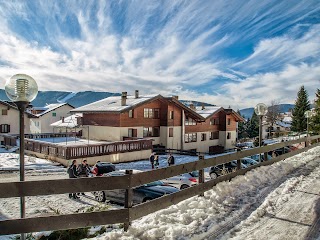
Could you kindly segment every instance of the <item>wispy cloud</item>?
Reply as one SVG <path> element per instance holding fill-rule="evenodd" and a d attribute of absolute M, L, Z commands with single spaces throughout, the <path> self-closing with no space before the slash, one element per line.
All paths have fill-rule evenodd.
<path fill-rule="evenodd" d="M 90 90 L 119 92 L 138 88 L 144 93 L 178 94 L 185 97 L 208 101 L 214 104 L 244 107 L 253 105 L 257 102 L 269 102 L 275 98 L 285 102 L 293 102 L 299 86 L 304 83 L 311 92 L 317 87 L 319 75 L 320 55 L 320 19 L 315 17 L 320 13 L 320 3 L 316 1 L 303 2 L 299 1 L 257 1 L 171 1 L 9 1 L 0 3 L 0 16 L 3 20 L 0 29 L 0 78 L 3 82 L 12 75 L 21 72 L 32 75 L 37 81 L 41 90 L 50 90 L 81 91 Z"/>

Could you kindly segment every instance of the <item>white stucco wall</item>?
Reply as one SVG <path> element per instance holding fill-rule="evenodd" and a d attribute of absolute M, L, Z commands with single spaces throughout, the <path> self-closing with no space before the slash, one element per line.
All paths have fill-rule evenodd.
<path fill-rule="evenodd" d="M 7 106 L 0 104 L 0 124 L 6 124 L 10 125 L 10 132 L 7 134 L 19 134 L 20 131 L 19 126 L 19 111 L 13 108 L 8 109 L 8 106 Z M 24 129 L 25 133 L 30 133 L 30 119 L 27 114 L 24 114 Z M 2 109 L 7 110 L 7 115 L 2 115 Z"/>
<path fill-rule="evenodd" d="M 31 128 L 31 133 L 52 133 L 53 131 L 53 127 L 49 125 L 51 124 L 58 121 L 62 119 L 62 117 L 66 117 L 70 116 L 70 112 L 73 108 L 68 105 L 65 105 L 58 108 L 43 115 L 39 116 L 39 118 L 32 119 L 31 124 L 30 122 Z M 55 115 L 57 116 L 53 116 L 53 113 L 57 114 Z M 39 122 L 39 126 L 37 126 L 38 121 Z"/>
<path fill-rule="evenodd" d="M 197 149 L 197 151 L 202 152 L 209 152 L 209 148 L 210 146 L 214 146 L 219 145 L 219 139 L 215 139 L 211 140 L 209 139 L 210 137 L 210 132 L 198 132 L 197 135 L 197 142 L 184 143 L 184 150 Z M 206 133 L 206 139 L 205 141 L 201 141 L 201 135 L 202 133 Z"/>

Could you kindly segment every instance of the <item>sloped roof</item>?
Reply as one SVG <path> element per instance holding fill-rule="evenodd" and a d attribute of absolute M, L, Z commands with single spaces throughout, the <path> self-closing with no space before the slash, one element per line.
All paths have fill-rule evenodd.
<path fill-rule="evenodd" d="M 1 104 L 8 107 L 16 110 L 19 111 L 18 107 L 17 107 L 13 102 L 5 101 L 0 100 L 0 104 Z M 35 118 L 37 117 L 33 114 L 29 112 L 28 111 L 27 109 L 25 112 L 29 118 Z"/>
<path fill-rule="evenodd" d="M 80 117 L 82 117 L 82 114 L 80 113 L 76 113 L 78 114 L 74 114 L 65 118 L 63 119 L 65 120 L 60 120 L 51 124 L 50 125 L 50 126 L 57 127 L 64 127 L 73 128 L 78 126 L 77 122 L 77 118 Z"/>
<path fill-rule="evenodd" d="M 232 109 L 224 109 L 224 110 L 227 114 L 231 114 L 232 115 L 239 121 L 243 122 L 246 120 L 244 118 Z"/>
<path fill-rule="evenodd" d="M 201 106 L 200 107 L 196 107 L 195 111 L 200 115 L 205 118 L 207 118 L 220 111 L 221 110 L 223 110 L 223 108 L 218 106 L 205 106 L 203 110 Z"/>
<path fill-rule="evenodd" d="M 80 107 L 75 109 L 71 110 L 71 112 L 122 112 L 126 110 L 128 110 L 141 104 L 155 99 L 163 96 L 159 95 L 150 95 L 140 96 L 136 99 L 135 96 L 128 95 L 126 101 L 126 105 L 122 106 L 121 103 L 121 96 L 114 96 L 106 98 Z"/>
<path fill-rule="evenodd" d="M 35 116 L 39 117 L 44 115 L 52 111 L 65 105 L 69 105 L 70 107 L 74 108 L 73 106 L 67 103 L 60 103 L 56 104 L 49 104 L 43 107 L 35 107 L 32 109 L 36 110 L 40 110 L 44 111 L 38 114 L 35 114 Z"/>
<path fill-rule="evenodd" d="M 287 116 L 285 117 L 284 117 L 282 121 L 287 123 L 291 123 L 292 121 L 292 117 Z"/>

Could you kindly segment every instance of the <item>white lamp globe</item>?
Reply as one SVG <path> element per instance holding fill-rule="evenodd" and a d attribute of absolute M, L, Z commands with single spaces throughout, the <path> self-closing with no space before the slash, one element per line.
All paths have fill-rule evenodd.
<path fill-rule="evenodd" d="M 254 109 L 255 113 L 259 116 L 263 116 L 264 115 L 268 112 L 268 107 L 263 103 L 258 103 L 255 107 Z"/>
<path fill-rule="evenodd" d="M 304 114 L 305 118 L 311 118 L 313 116 L 313 112 L 310 110 L 306 111 Z"/>
<path fill-rule="evenodd" d="M 16 102 L 30 102 L 36 98 L 38 91 L 38 86 L 35 80 L 31 77 L 25 74 L 16 74 L 6 81 L 5 88 L 5 90 L 6 94 L 11 101 Z"/>

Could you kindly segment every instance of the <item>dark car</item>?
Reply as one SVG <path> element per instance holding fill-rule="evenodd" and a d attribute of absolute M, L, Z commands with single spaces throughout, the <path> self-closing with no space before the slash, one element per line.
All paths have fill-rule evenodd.
<path fill-rule="evenodd" d="M 107 162 L 97 162 L 95 165 L 95 166 L 97 169 L 97 175 L 100 175 L 114 171 L 115 171 L 115 165 L 111 163 Z"/>
<path fill-rule="evenodd" d="M 292 151 L 293 150 L 288 147 L 283 147 L 285 148 L 281 148 L 274 150 L 274 151 L 276 155 L 277 156 L 288 153 Z"/>
<path fill-rule="evenodd" d="M 133 189 L 133 204 L 137 204 L 151 200 L 162 196 L 168 194 L 174 193 L 179 191 L 179 189 L 170 186 L 166 186 L 162 181 L 157 181 L 142 185 Z M 105 200 L 109 200 L 117 203 L 124 204 L 125 198 L 125 189 L 116 189 L 112 190 L 106 190 L 94 192 L 93 193 L 97 201 L 104 202 Z M 110 176 L 118 176 L 125 175 L 125 173 L 121 171 L 114 171 L 116 172 L 111 172 L 106 175 Z"/>
<path fill-rule="evenodd" d="M 214 166 L 210 168 L 209 174 L 211 179 L 215 179 L 219 176 L 227 174 L 236 170 L 237 168 L 237 161 L 236 160 L 223 164 Z M 242 163 L 241 164 L 241 168 L 246 168 L 247 166 Z"/>

